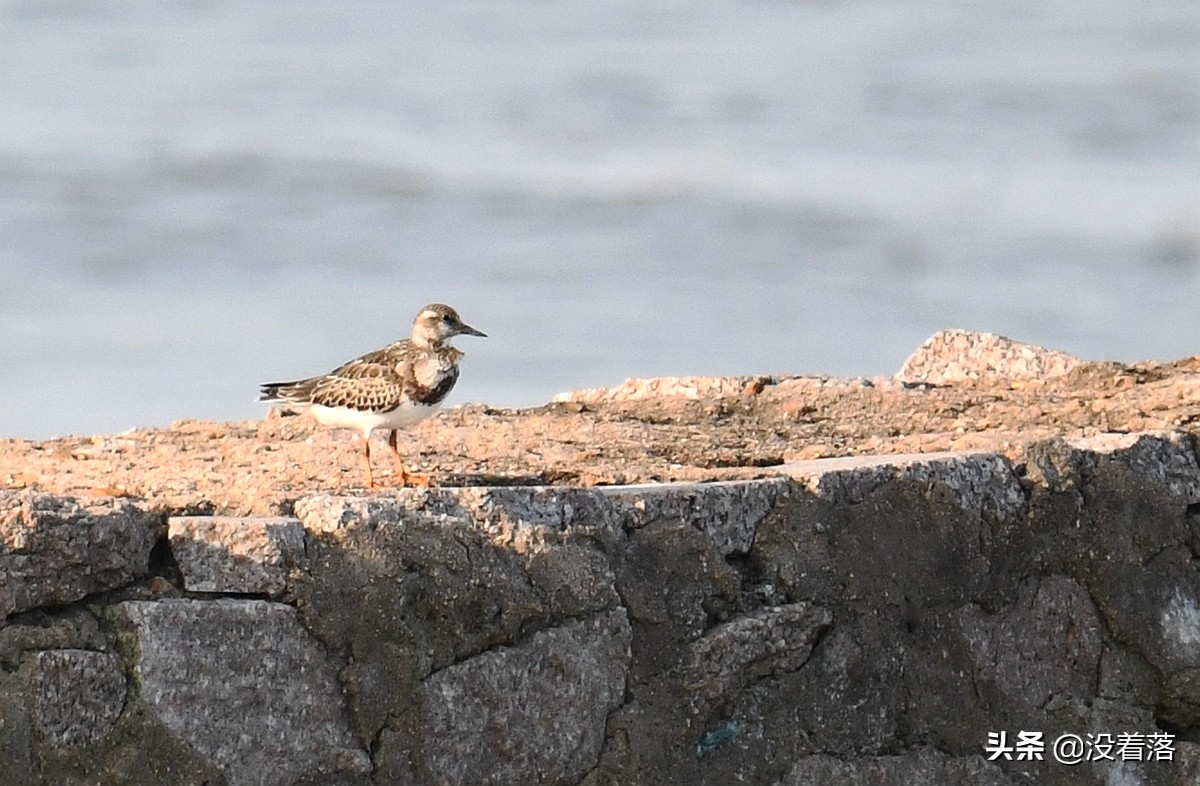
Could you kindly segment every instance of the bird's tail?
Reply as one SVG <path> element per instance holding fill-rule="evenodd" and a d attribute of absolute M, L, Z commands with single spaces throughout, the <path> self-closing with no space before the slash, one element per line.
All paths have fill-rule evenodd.
<path fill-rule="evenodd" d="M 279 382 L 265 383 L 260 386 L 260 396 L 259 401 L 290 401 L 293 395 L 297 392 L 296 389 L 303 381 L 289 381 L 287 382 Z"/>

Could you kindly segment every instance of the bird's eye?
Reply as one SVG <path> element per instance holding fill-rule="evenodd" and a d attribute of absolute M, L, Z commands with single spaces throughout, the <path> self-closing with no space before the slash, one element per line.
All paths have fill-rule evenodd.
<path fill-rule="evenodd" d="M 443 321 L 446 322 L 451 322 L 452 320 L 451 316 L 447 314 L 443 316 Z"/>

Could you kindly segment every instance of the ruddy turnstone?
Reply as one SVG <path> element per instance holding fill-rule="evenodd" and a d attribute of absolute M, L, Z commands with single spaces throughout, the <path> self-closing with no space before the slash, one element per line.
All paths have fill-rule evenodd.
<path fill-rule="evenodd" d="M 484 333 L 463 323 L 454 308 L 441 304 L 430 304 L 423 308 L 414 320 L 411 336 L 347 362 L 328 374 L 295 381 L 262 384 L 260 401 L 281 401 L 300 411 L 309 411 L 320 424 L 333 427 L 357 429 L 363 436 L 363 462 L 369 488 L 376 488 L 371 468 L 369 444 L 371 433 L 377 429 L 390 429 L 389 444 L 400 485 L 427 485 L 430 478 L 406 473 L 397 446 L 397 429 L 412 426 L 436 412 L 457 381 L 459 374 L 458 362 L 463 353 L 448 344 L 450 338 L 462 334 L 486 337 Z"/>

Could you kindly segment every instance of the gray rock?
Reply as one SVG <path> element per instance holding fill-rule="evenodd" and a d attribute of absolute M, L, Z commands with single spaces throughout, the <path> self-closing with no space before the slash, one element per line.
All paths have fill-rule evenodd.
<path fill-rule="evenodd" d="M 31 687 L 33 724 L 43 743 L 52 747 L 69 747 L 94 743 L 110 732 L 123 708 L 126 695 L 126 679 L 116 654 L 79 650 L 49 650 L 36 653 L 29 658 L 24 670 Z"/>
<path fill-rule="evenodd" d="M 12 614 L 46 605 L 70 603 L 95 592 L 117 588 L 147 574 L 150 552 L 163 527 L 160 517 L 126 501 L 113 499 L 83 501 L 31 492 L 0 491 L 0 621 Z"/>
<path fill-rule="evenodd" d="M 0 786 L 41 786 L 35 772 L 33 734 L 33 724 L 31 720 L 27 688 L 28 681 L 25 676 L 0 670 L 0 763 Z"/>
<path fill-rule="evenodd" d="M 639 679 L 677 668 L 683 660 L 689 644 L 699 638 L 716 617 L 728 619 L 736 614 L 742 578 L 718 552 L 704 533 L 686 524 L 677 523 L 673 526 L 662 525 L 635 530 L 620 553 L 614 557 L 617 575 L 617 587 L 634 629 L 633 673 Z"/>
<path fill-rule="evenodd" d="M 1192 786 L 1200 781 L 1200 744 L 1192 742 L 1175 740 L 1174 749 L 1174 758 L 1166 771 L 1157 773 L 1155 780 L 1167 786 Z"/>
<path fill-rule="evenodd" d="M 622 526 L 628 529 L 642 529 L 665 523 L 671 525 L 682 523 L 704 533 L 721 556 L 750 550 L 758 525 L 772 510 L 781 496 L 786 494 L 791 484 L 781 478 L 750 481 L 722 482 L 703 484 L 688 483 L 601 487 L 595 491 L 615 503 Z"/>
<path fill-rule="evenodd" d="M 1137 706 L 1153 706 L 1157 699 L 1159 676 L 1148 662 L 1132 649 L 1110 642 L 1101 654 L 1098 695 L 1106 699 L 1118 701 Z"/>
<path fill-rule="evenodd" d="M 1025 496 L 1008 460 L 1002 454 L 986 452 L 939 452 L 939 453 L 830 458 L 793 462 L 775 468 L 800 482 L 805 489 L 820 498 L 839 504 L 857 504 L 883 485 L 900 481 L 940 485 L 963 509 L 978 515 L 1002 520 L 1017 516 L 1025 506 Z"/>
<path fill-rule="evenodd" d="M 1105 461 L 1119 463 L 1147 484 L 1162 488 L 1169 494 L 1189 503 L 1200 501 L 1200 470 L 1191 436 L 1180 432 L 1146 432 L 1135 434 L 1102 434 L 1090 437 L 1069 439 L 1064 441 L 1081 454 L 1081 470 L 1086 473 L 1094 473 L 1100 463 Z"/>
<path fill-rule="evenodd" d="M 509 548 L 518 553 L 527 553 L 548 541 L 555 542 L 558 535 L 570 528 L 585 527 L 604 539 L 615 537 L 619 531 L 619 523 L 612 504 L 595 489 L 540 486 L 513 487 L 419 488 L 397 489 L 386 498 L 359 498 L 319 495 L 300 499 L 295 506 L 296 514 L 310 532 L 333 534 L 368 521 L 426 528 L 454 525 L 469 526 L 487 536 L 495 545 Z"/>
<path fill-rule="evenodd" d="M 557 618 L 576 618 L 619 606 L 621 602 L 615 586 L 615 575 L 607 557 L 598 549 L 578 543 L 567 543 L 560 546 L 543 548 L 527 556 L 524 561 L 529 580 L 535 592 L 543 598 L 550 613 Z"/>
<path fill-rule="evenodd" d="M 433 674 L 421 686 L 422 759 L 432 782 L 452 786 L 475 786 L 485 784 L 574 784 L 597 762 L 603 743 L 607 716 L 624 701 L 631 631 L 623 612 L 614 610 L 584 621 L 537 633 L 519 645 L 488 652 Z"/>
<path fill-rule="evenodd" d="M 1200 668 L 1200 604 L 1195 595 L 1180 588 L 1176 588 L 1161 610 L 1159 620 L 1164 661 L 1179 668 Z"/>
<path fill-rule="evenodd" d="M 1023 587 L 1013 606 L 995 615 L 986 615 L 973 605 L 960 611 L 960 624 L 974 662 L 975 688 L 1001 717 L 1031 719 L 1053 699 L 1086 698 L 1095 694 L 1101 651 L 1100 620 L 1088 593 L 1072 580 L 1061 577 L 1050 577 Z"/>
<path fill-rule="evenodd" d="M 952 329 L 939 331 L 932 336 L 907 359 L 896 376 L 902 383 L 942 385 L 981 379 L 992 376 L 1014 379 L 1033 380 L 1064 375 L 1086 362 L 1069 354 L 1018 342 L 993 334 Z"/>
<path fill-rule="evenodd" d="M 880 756 L 848 761 L 825 755 L 810 756 L 800 760 L 776 786 L 850 786 L 854 784 L 871 784 L 875 786 L 973 786 L 1015 786 L 1023 782 L 1009 777 L 1002 769 L 978 756 L 950 757 L 937 751 L 924 750 L 901 756 Z"/>
<path fill-rule="evenodd" d="M 624 530 L 682 522 L 707 534 L 722 555 L 749 550 L 756 527 L 790 486 L 781 478 L 744 482 L 654 484 L 589 488 L 529 487 L 499 487 L 398 489 L 393 498 L 368 500 L 321 496 L 308 497 L 296 503 L 297 514 L 311 531 L 331 533 L 363 519 L 431 524 L 469 523 L 497 544 L 526 554 L 569 530 L 582 531 L 605 543 L 619 538 Z"/>
<path fill-rule="evenodd" d="M 772 602 L 806 600 L 834 609 L 850 605 L 856 614 L 884 607 L 915 611 L 928 606 L 959 604 L 978 596 L 986 587 L 990 577 L 986 535 L 994 525 L 992 514 L 1006 508 L 985 506 L 980 500 L 969 502 L 951 486 L 922 479 L 937 474 L 941 461 L 951 464 L 944 477 L 957 478 L 958 461 L 969 456 L 933 461 L 933 468 L 914 473 L 904 462 L 856 465 L 847 462 L 842 468 L 802 475 L 806 493 L 794 493 L 758 526 L 751 558 L 757 584 Z"/>
<path fill-rule="evenodd" d="M 913 627 L 902 640 L 904 652 L 903 669 L 907 708 L 903 719 L 904 739 L 934 745 L 939 749 L 958 752 L 977 752 L 990 731 L 998 731 L 999 718 L 989 702 L 990 696 L 982 696 L 976 686 L 976 658 L 962 628 L 960 606 L 951 606 L 912 615 Z"/>
<path fill-rule="evenodd" d="M 1174 727 L 1185 728 L 1200 725 L 1200 609 L 1193 591 L 1185 592 L 1177 588 L 1165 605 L 1159 620 L 1161 629 L 1158 636 L 1151 636 L 1146 644 L 1153 648 L 1154 643 L 1160 643 L 1154 658 L 1165 672 L 1160 698 L 1160 715 Z"/>
<path fill-rule="evenodd" d="M 1053 473 L 1064 492 L 1056 497 L 1072 500 L 1067 509 L 1055 510 L 1048 505 L 1056 498 L 1034 489 L 1034 497 L 1035 521 L 1057 522 L 1036 545 L 1015 543 L 1009 553 L 1056 553 L 1054 569 L 1078 575 L 1085 583 L 1114 640 L 1110 646 L 1127 655 L 1120 662 L 1113 661 L 1103 688 L 1110 692 L 1121 687 L 1120 679 L 1144 702 L 1156 704 L 1160 721 L 1182 729 L 1200 723 L 1200 579 L 1195 556 L 1195 515 L 1191 511 L 1200 493 L 1200 472 L 1189 435 L 1153 432 L 1133 435 L 1100 435 L 1093 438 L 1065 440 L 1057 450 Z"/>
<path fill-rule="evenodd" d="M 101 650 L 108 644 L 96 618 L 85 609 L 72 607 L 55 614 L 46 614 L 36 618 L 19 618 L 0 625 L 0 668 L 15 670 L 29 651 L 62 649 Z"/>
<path fill-rule="evenodd" d="M 904 670 L 907 643 L 902 624 L 892 615 L 880 613 L 837 619 L 803 667 L 776 685 L 766 681 L 755 686 L 756 696 L 749 697 L 762 709 L 774 704 L 793 702 L 801 708 L 795 733 L 802 731 L 815 749 L 844 757 L 879 753 L 897 738 L 906 706 L 906 685 Z M 770 731 L 779 737 L 785 734 L 784 728 L 775 727 Z M 787 693 L 780 690 L 782 685 L 789 687 Z"/>
<path fill-rule="evenodd" d="M 1098 561 L 1091 570 L 1090 588 L 1099 610 L 1108 625 L 1116 645 L 1137 656 L 1137 660 L 1153 667 L 1150 677 L 1151 684 L 1140 688 L 1157 706 L 1157 715 L 1162 722 L 1176 728 L 1187 728 L 1200 725 L 1200 600 L 1200 578 L 1196 574 L 1195 559 L 1189 550 L 1177 547 L 1166 550 L 1144 566 L 1131 562 Z"/>
<path fill-rule="evenodd" d="M 246 518 L 222 516 L 177 516 L 168 518 L 168 532 L 171 549 L 183 577 L 185 588 L 194 592 L 264 594 L 276 597 L 282 595 L 287 586 L 288 571 L 304 553 L 304 528 L 297 519 L 284 517 L 264 518 Z"/>
<path fill-rule="evenodd" d="M 538 593 L 525 570 L 526 560 L 552 547 L 542 542 L 524 542 L 530 554 L 518 554 L 512 540 L 499 535 L 503 545 L 496 545 L 497 530 L 474 525 L 469 508 L 457 506 L 451 489 L 429 493 L 400 493 L 394 499 L 312 498 L 299 501 L 295 510 L 308 529 L 306 557 L 293 588 L 306 625 L 334 651 L 350 653 L 351 661 L 341 673 L 359 736 L 372 739 L 391 718 L 403 714 L 413 705 L 419 683 L 434 671 L 520 638 L 523 632 L 552 625 L 547 608 L 563 600 L 550 578 L 542 586 L 557 597 L 552 599 Z M 596 588 L 592 599 L 605 594 L 603 588 Z M 577 598 L 586 598 L 590 591 L 580 590 Z"/>
<path fill-rule="evenodd" d="M 220 599 L 201 601 L 177 600 L 123 602 L 115 607 L 114 615 L 121 628 L 122 642 L 133 661 L 138 688 L 135 701 L 170 733 L 223 772 L 229 786 L 291 786 L 300 776 L 315 772 L 369 772 L 369 756 L 357 744 L 349 729 L 340 690 L 322 647 L 299 624 L 294 607 L 257 600 Z"/>
<path fill-rule="evenodd" d="M 734 693 L 755 680 L 797 670 L 806 662 L 820 633 L 832 623 L 832 616 L 828 610 L 803 603 L 765 608 L 713 628 L 691 646 L 691 670 L 688 687 L 704 700 L 709 701 L 732 697 Z"/>

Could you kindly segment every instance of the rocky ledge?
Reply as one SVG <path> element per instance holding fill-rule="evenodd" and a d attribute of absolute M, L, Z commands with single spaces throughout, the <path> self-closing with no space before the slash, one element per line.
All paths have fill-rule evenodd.
<path fill-rule="evenodd" d="M 353 441 L 296 418 L 270 417 L 260 423 L 181 422 L 169 429 L 41 442 L 0 442 L 0 784 L 279 784 L 765 784 L 1194 784 L 1200 781 L 1200 475 L 1192 426 L 1200 412 L 1200 359 L 1130 366 L 1089 362 L 982 334 L 944 331 L 920 348 L 894 379 L 852 380 L 790 376 L 633 380 L 618 388 L 570 393 L 537 410 L 510 411 L 471 406 L 446 411 L 401 443 L 439 486 L 371 492 L 360 489 Z M 1077 767 L 1055 762 L 1050 744 L 1069 733 L 1093 746 Z M 1046 748 L 990 755 L 989 740 L 1039 731 Z M 1104 751 L 1106 733 L 1127 744 Z"/>

